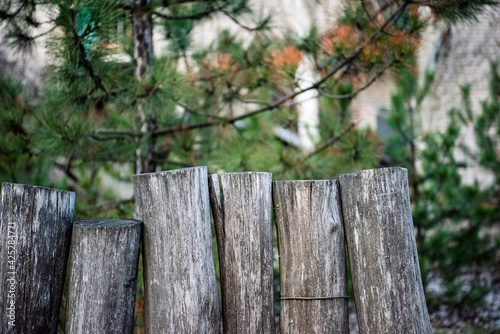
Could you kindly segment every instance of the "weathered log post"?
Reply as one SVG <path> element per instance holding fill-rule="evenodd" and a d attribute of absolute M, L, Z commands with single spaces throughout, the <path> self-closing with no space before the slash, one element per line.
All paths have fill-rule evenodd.
<path fill-rule="evenodd" d="M 272 208 L 271 189 L 272 173 L 248 172 L 246 173 L 230 173 L 222 175 L 222 182 L 224 198 L 224 231 L 222 256 L 224 277 L 222 284 L 224 324 L 224 333 L 274 333 L 273 276 L 272 217 Z"/>
<path fill-rule="evenodd" d="M 90 219 L 75 222 L 72 236 L 69 272 L 68 299 L 66 311 L 66 333 L 70 334 L 75 333 L 134 333 L 134 315 L 141 231 L 141 222 L 137 220 L 115 219 Z"/>
<path fill-rule="evenodd" d="M 75 193 L 55 189 L 10 183 L 2 183 L 0 215 L 0 333 L 56 333 L 61 299 L 63 291 L 70 241 L 75 199 Z"/>
<path fill-rule="evenodd" d="M 137 175 L 134 176 L 134 186 L 143 225 L 143 245 L 145 304 L 145 333 L 218 333 L 220 329 L 220 306 L 211 230 L 208 185 L 208 173 L 206 167 L 197 167 L 169 171 Z"/>
<path fill-rule="evenodd" d="M 348 333 L 349 329 L 348 315 L 347 278 L 344 232 L 338 182 L 333 180 L 320 180 L 318 181 L 283 181 L 273 182 L 273 197 L 278 239 L 281 298 L 280 325 L 281 333 Z"/>
<path fill-rule="evenodd" d="M 433 333 L 429 318 L 421 279 L 411 211 L 407 171 L 403 168 L 383 168 L 363 171 L 356 174 L 348 174 L 340 175 L 342 205 L 353 287 L 359 326 L 362 333 Z"/>
<path fill-rule="evenodd" d="M 208 179 L 210 203 L 214 224 L 218 254 L 219 266 L 220 282 L 220 286 L 224 286 L 225 277 L 224 268 L 221 263 L 224 263 L 223 255 L 224 243 L 224 214 L 221 196 L 221 190 L 218 175 L 216 174 L 211 174 Z M 221 307 L 221 313 L 223 313 L 222 307 L 225 303 L 225 296 L 222 292 L 221 296 L 222 300 Z"/>

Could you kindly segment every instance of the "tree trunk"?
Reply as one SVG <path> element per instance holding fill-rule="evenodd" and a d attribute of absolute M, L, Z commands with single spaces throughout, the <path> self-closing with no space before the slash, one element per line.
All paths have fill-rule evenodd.
<path fill-rule="evenodd" d="M 68 298 L 66 313 L 66 333 L 96 333 L 117 334 L 134 332 L 134 315 L 141 231 L 141 222 L 137 220 L 115 219 L 78 220 L 73 226 L 72 243 L 69 271 Z"/>
<path fill-rule="evenodd" d="M 8 183 L 2 183 L 0 210 L 0 333 L 56 333 L 61 299 L 63 291 L 70 242 L 71 228 L 73 218 L 75 193 L 48 188 Z"/>
<path fill-rule="evenodd" d="M 224 275 L 222 290 L 223 295 L 224 333 L 274 333 L 273 271 L 272 222 L 271 173 L 229 173 L 222 176 L 222 181 L 224 197 L 224 239 L 221 264 Z"/>
<path fill-rule="evenodd" d="M 348 333 L 349 329 L 348 314 L 347 279 L 344 232 L 338 182 L 333 180 L 321 180 L 319 181 L 281 181 L 273 183 L 273 196 L 279 247 L 281 303 L 280 322 L 281 333 Z"/>
<path fill-rule="evenodd" d="M 210 214 L 208 186 L 208 175 L 206 166 L 146 174 L 134 176 L 134 187 L 143 222 L 143 246 L 145 309 L 145 333 L 218 333 L 220 329 L 220 310 L 219 293 L 216 276 Z"/>
<path fill-rule="evenodd" d="M 145 74 L 153 69 L 154 63 L 153 34 L 153 21 L 148 7 L 151 5 L 151 0 L 136 0 L 132 14 L 132 28 L 134 48 L 135 78 L 139 82 L 143 80 Z M 153 117 L 152 111 L 146 108 L 143 102 L 138 103 L 138 112 L 141 124 L 140 130 L 143 136 L 138 142 L 138 146 L 136 150 L 136 163 L 135 170 L 136 174 L 150 173 L 156 171 L 156 163 L 154 153 L 155 138 L 152 134 L 157 128 L 156 122 Z"/>
<path fill-rule="evenodd" d="M 429 318 L 422 284 L 412 218 L 408 182 L 407 170 L 403 168 L 384 168 L 380 169 L 362 171 L 356 174 L 348 174 L 340 175 L 342 205 L 351 274 L 359 326 L 362 333 L 433 333 Z"/>

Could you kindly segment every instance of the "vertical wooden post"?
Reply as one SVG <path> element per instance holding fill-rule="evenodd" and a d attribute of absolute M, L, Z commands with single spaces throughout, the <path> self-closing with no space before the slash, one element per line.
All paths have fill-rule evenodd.
<path fill-rule="evenodd" d="M 208 173 L 206 167 L 196 167 L 134 176 L 134 186 L 143 222 L 143 247 L 145 298 L 145 333 L 218 333 L 220 325 L 220 306 L 211 230 L 208 185 Z"/>
<path fill-rule="evenodd" d="M 229 173 L 222 176 L 222 182 L 224 197 L 224 236 L 222 264 L 224 275 L 222 290 L 223 295 L 224 329 L 224 333 L 274 333 L 273 278 L 272 218 L 271 182 L 273 174 L 267 173 L 247 172 L 249 173 Z"/>
<path fill-rule="evenodd" d="M 48 188 L 8 183 L 2 183 L 0 217 L 0 333 L 56 333 L 60 305 L 63 289 L 70 242 L 70 236 L 74 210 L 75 193 Z"/>
<path fill-rule="evenodd" d="M 211 174 L 208 179 L 210 200 L 211 207 L 214 220 L 214 225 L 216 233 L 217 244 L 219 248 L 219 262 L 222 262 L 223 253 L 220 251 L 224 249 L 224 215 L 222 201 L 221 199 L 220 186 L 217 174 Z"/>
<path fill-rule="evenodd" d="M 340 175 L 342 205 L 350 266 L 359 325 L 361 333 L 432 333 L 420 273 L 409 195 L 407 170 L 403 168 L 383 168 L 363 171 L 356 174 L 348 174 Z"/>
<path fill-rule="evenodd" d="M 347 280 L 344 234 L 338 182 L 333 180 L 321 180 L 319 181 L 285 181 L 273 182 L 273 196 L 279 248 L 281 301 L 280 324 L 281 333 L 348 333 L 349 329 L 348 317 Z"/>
<path fill-rule="evenodd" d="M 211 174 L 208 179 L 210 203 L 213 217 L 217 244 L 219 265 L 220 281 L 220 286 L 223 287 L 225 279 L 224 266 L 222 265 L 224 262 L 223 254 L 224 244 L 224 214 L 221 196 L 221 190 L 218 175 L 216 174 Z M 222 292 L 221 296 L 222 301 L 221 306 L 225 304 L 225 296 Z M 221 312 L 224 312 L 222 308 L 221 307 Z M 221 324 L 222 327 L 222 321 Z"/>
<path fill-rule="evenodd" d="M 69 273 L 68 300 L 66 312 L 66 333 L 128 333 L 132 334 L 134 330 L 134 315 L 138 265 L 141 235 L 141 222 L 137 220 L 115 219 L 91 219 L 77 221 L 73 228 Z"/>

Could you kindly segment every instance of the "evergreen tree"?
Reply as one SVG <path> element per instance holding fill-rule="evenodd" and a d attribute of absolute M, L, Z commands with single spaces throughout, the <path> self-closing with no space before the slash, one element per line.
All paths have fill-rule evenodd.
<path fill-rule="evenodd" d="M 130 181 L 132 174 L 207 164 L 211 172 L 261 170 L 273 172 L 276 179 L 295 179 L 335 178 L 338 174 L 377 166 L 384 145 L 372 131 L 355 127 L 349 113 L 349 102 L 390 69 L 408 68 L 413 62 L 422 32 L 430 20 L 440 18 L 450 21 L 471 20 L 484 6 L 497 4 L 493 0 L 349 1 L 335 26 L 321 35 L 315 26 L 304 39 L 291 32 L 282 32 L 279 39 L 271 28 L 272 18 L 255 19 L 248 0 L 149 0 L 117 1 L 90 0 L 72 1 L 50 0 L 39 2 L 28 0 L 2 1 L 0 13 L 6 40 L 19 51 L 29 50 L 39 35 L 48 35 L 47 45 L 52 60 L 43 83 L 42 92 L 34 101 L 24 98 L 18 86 L 2 77 L 0 83 L 0 138 L 0 180 L 49 185 L 48 172 L 55 167 L 66 175 L 57 187 L 78 191 L 76 218 L 110 216 L 131 217 L 132 199 L 118 199 L 112 188 L 104 188 L 100 179 L 106 174 L 116 180 Z M 319 141 L 313 151 L 307 152 L 275 134 L 276 128 L 296 131 L 298 127 L 296 98 L 307 91 L 316 91 L 320 99 Z M 221 16 L 228 18 L 250 34 L 245 40 L 226 30 L 222 30 L 206 49 L 192 44 L 191 34 L 197 25 Z M 310 61 L 320 78 L 304 87 L 300 85 L 297 70 L 304 56 Z M 153 39 L 168 41 L 168 50 L 161 55 L 154 54 Z M 421 15 L 420 7 L 430 7 L 433 14 L 429 17 Z M 36 13 L 45 13 L 48 19 L 42 23 Z M 37 35 L 34 29 L 48 27 Z M 138 301 L 142 301 L 140 283 Z"/>
<path fill-rule="evenodd" d="M 421 17 L 419 7 L 429 6 L 436 15 L 452 21 L 473 18 L 479 9 L 494 2 L 487 0 L 457 1 L 455 6 L 444 0 L 417 2 L 407 1 L 347 3 L 337 25 L 321 36 L 314 27 L 305 39 L 288 32 L 283 39 L 277 39 L 269 26 L 272 19 L 268 17 L 248 23 L 253 17 L 247 0 L 208 1 L 182 0 L 163 1 L 141 0 L 127 2 L 94 0 L 38 2 L 19 0 L 3 2 L 0 14 L 8 41 L 19 50 L 28 50 L 36 38 L 34 28 L 47 26 L 48 46 L 52 58 L 41 95 L 32 109 L 33 118 L 18 119 L 31 141 L 21 149 L 66 173 L 67 187 L 82 191 L 76 216 L 96 214 L 117 204 L 123 215 L 130 209 L 120 206 L 124 201 L 114 202 L 112 192 L 102 188 L 99 181 L 103 171 L 117 179 L 130 179 L 130 174 L 205 164 L 213 171 L 270 170 L 279 178 L 313 178 L 334 177 L 337 173 L 376 166 L 380 152 L 381 144 L 371 132 L 354 128 L 348 113 L 348 102 L 389 69 L 406 64 L 412 59 L 428 17 Z M 320 127 L 321 138 L 314 152 L 305 152 L 278 138 L 274 133 L 277 126 L 293 130 L 297 128 L 295 98 L 311 89 L 321 94 Z M 190 34 L 195 26 L 218 15 L 225 16 L 253 35 L 249 43 L 223 30 L 206 49 L 191 44 Z M 305 88 L 298 89 L 297 67 L 304 56 L 310 58 L 320 78 Z M 168 41 L 168 52 L 161 56 L 154 55 L 153 37 Z M 37 14 L 44 12 L 48 18 L 45 23 L 39 20 Z M 2 180 L 13 180 L 12 175 L 2 173 Z M 24 170 L 10 167 L 20 174 Z"/>
<path fill-rule="evenodd" d="M 491 67 L 490 92 L 490 100 L 482 102 L 482 112 L 474 113 L 471 107 L 469 86 L 462 87 L 462 106 L 449 110 L 450 120 L 449 125 L 444 133 L 423 133 L 419 123 L 422 102 L 428 93 L 433 81 L 433 74 L 428 72 L 420 86 L 418 78 L 407 71 L 402 71 L 398 81 L 397 90 L 391 97 L 391 111 L 388 121 L 395 133 L 388 141 L 385 152 L 391 159 L 392 164 L 408 168 L 414 221 L 421 269 L 425 289 L 430 277 L 442 279 L 445 286 L 443 294 L 437 296 L 428 294 L 430 308 L 444 304 L 462 309 L 476 307 L 488 292 L 487 288 L 481 284 L 479 275 L 487 266 L 491 266 L 490 270 L 498 266 L 498 250 L 499 241 L 491 231 L 500 221 L 500 212 L 498 203 L 499 187 L 498 179 L 499 161 L 497 150 L 500 144 L 499 119 L 500 103 L 500 79 L 497 66 L 494 62 Z M 464 161 L 457 160 L 457 150 L 465 150 L 469 155 L 472 162 L 481 165 L 494 175 L 493 181 L 480 187 L 478 183 L 467 185 L 461 181 L 461 172 L 469 165 Z M 474 125 L 477 150 L 472 151 L 470 143 L 465 143 L 460 140 L 460 128 Z M 467 286 L 463 286 L 461 278 L 466 272 L 472 278 Z"/>

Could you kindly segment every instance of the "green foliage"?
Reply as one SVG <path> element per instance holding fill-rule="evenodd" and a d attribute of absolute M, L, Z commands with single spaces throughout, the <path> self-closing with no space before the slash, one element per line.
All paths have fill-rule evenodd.
<path fill-rule="evenodd" d="M 0 104 L 1 108 L 0 115 L 0 157 L 0 180 L 6 181 L 44 186 L 50 183 L 48 173 L 54 161 L 37 150 L 35 143 L 28 130 L 28 125 L 33 117 L 33 111 L 21 95 L 21 85 L 8 79 L 4 80 L 0 79 Z"/>
<path fill-rule="evenodd" d="M 500 4 L 496 1 L 492 0 L 474 0 L 470 1 L 450 0 L 439 0 L 435 1 L 428 1 L 427 3 L 433 10 L 438 16 L 452 23 L 460 21 L 476 21 L 479 14 L 484 10 L 485 6 L 497 6 Z"/>
<path fill-rule="evenodd" d="M 34 29 L 42 25 L 34 16 L 37 9 L 48 13 L 47 47 L 51 57 L 40 94 L 29 103 L 22 97 L 20 85 L 0 79 L 0 180 L 51 186 L 77 191 L 76 218 L 111 216 L 128 217 L 134 215 L 131 199 L 121 199 L 114 189 L 116 182 L 129 182 L 133 173 L 207 165 L 210 172 L 269 171 L 278 179 L 332 179 L 340 174 L 378 166 L 384 143 L 369 129 L 359 129 L 352 124 L 350 105 L 353 98 L 390 68 L 401 70 L 415 63 L 415 52 L 427 22 L 409 2 L 391 1 L 380 11 L 369 2 L 347 1 L 336 25 L 322 34 L 314 26 L 304 39 L 289 31 L 271 31 L 271 17 L 253 14 L 249 0 L 201 1 L 154 1 L 145 7 L 139 2 L 89 0 L 65 1 L 58 0 L 44 1 L 12 0 L 0 7 L 0 23 L 4 24 L 7 40 L 21 50 L 29 50 L 35 38 Z M 427 75 L 424 86 L 419 87 L 412 73 L 401 71 L 398 95 L 394 96 L 390 122 L 401 136 L 390 141 L 386 150 L 414 175 L 421 194 L 414 209 L 419 236 L 424 275 L 444 262 L 443 271 L 456 269 L 473 260 L 465 248 L 457 251 L 460 257 L 445 253 L 446 245 L 453 241 L 459 247 L 471 247 L 481 255 L 488 250 L 468 241 L 482 239 L 482 230 L 492 214 L 473 204 L 486 193 L 476 187 L 461 188 L 460 196 L 445 185 L 461 183 L 453 153 L 458 134 L 456 125 L 448 130 L 447 135 L 424 138 L 430 149 L 423 151 L 425 175 L 417 175 L 414 156 L 408 154 L 407 147 L 417 139 L 415 119 L 406 111 L 413 104 L 416 113 L 432 82 L 432 76 Z M 313 150 L 306 151 L 277 135 L 277 128 L 297 134 L 299 128 L 298 109 L 302 80 L 297 73 L 306 59 L 318 76 L 318 81 L 309 83 L 319 95 L 319 137 Z M 476 122 L 478 143 L 490 147 L 479 156 L 482 166 L 492 169 L 499 164 L 492 129 L 497 122 L 499 102 L 485 104 L 483 116 L 475 118 L 466 110 L 455 117 Z M 458 6 L 447 6 L 448 0 L 422 2 L 447 20 L 472 19 L 490 0 L 453 0 Z M 247 33 L 243 40 L 233 29 L 220 31 L 206 46 L 194 45 L 192 32 L 200 23 L 222 15 Z M 153 64 L 139 54 L 153 44 L 146 33 L 133 34 L 142 26 L 136 22 L 141 15 L 155 36 L 155 41 L 163 39 L 167 46 L 162 56 L 152 54 Z M 458 232 L 431 231 L 445 221 L 457 225 Z M 499 83 L 497 74 L 490 89 L 498 102 Z M 455 223 L 464 211 L 467 215 L 467 230 Z M 48 174 L 56 172 L 56 181 L 51 182 Z M 439 247 L 439 252 L 433 252 L 431 247 Z M 497 188 L 488 191 L 499 194 Z M 475 219 L 481 213 L 483 220 Z"/>
<path fill-rule="evenodd" d="M 478 283 L 478 275 L 479 269 L 491 264 L 495 259 L 495 250 L 499 243 L 488 230 L 494 223 L 499 221 L 498 206 L 489 204 L 498 194 L 498 182 L 497 175 L 500 165 L 497 157 L 491 154 L 491 148 L 498 143 L 500 133 L 496 131 L 499 122 L 494 120 L 499 115 L 490 112 L 498 105 L 499 97 L 496 90 L 498 79 L 498 68 L 492 63 L 491 85 L 493 93 L 489 101 L 482 102 L 482 110 L 479 114 L 472 111 L 469 87 L 462 87 L 463 98 L 462 107 L 450 110 L 450 123 L 444 133 L 430 133 L 422 134 L 418 120 L 421 116 L 421 103 L 429 91 L 433 78 L 432 72 L 425 74 L 423 83 L 419 86 L 418 78 L 407 71 L 401 71 L 398 83 L 398 89 L 391 97 L 391 111 L 388 122 L 396 134 L 388 141 L 386 152 L 393 160 L 393 164 L 408 167 L 413 210 L 413 219 L 416 230 L 420 264 L 425 286 L 431 276 L 441 277 L 447 288 L 442 296 L 428 296 L 431 307 L 444 303 L 461 308 L 476 306 L 489 291 Z M 473 161 L 480 164 L 495 175 L 495 181 L 480 188 L 479 184 L 467 185 L 462 182 L 461 173 L 468 164 L 456 159 L 456 151 L 466 149 Z M 472 150 L 460 141 L 460 128 L 474 124 L 478 152 L 471 154 Z M 461 275 L 470 272 L 474 280 L 467 286 L 461 285 Z M 486 145 L 488 141 L 492 146 Z"/>

